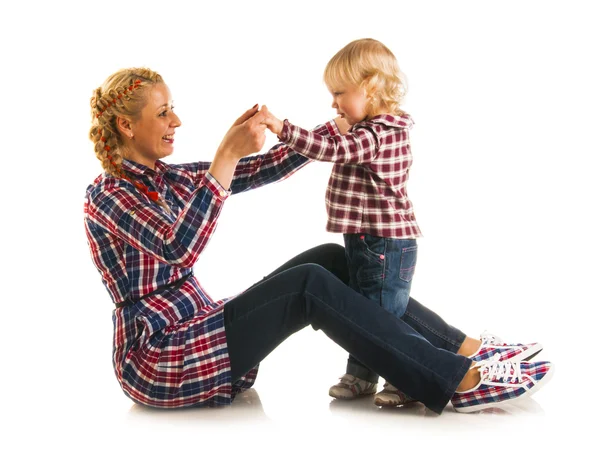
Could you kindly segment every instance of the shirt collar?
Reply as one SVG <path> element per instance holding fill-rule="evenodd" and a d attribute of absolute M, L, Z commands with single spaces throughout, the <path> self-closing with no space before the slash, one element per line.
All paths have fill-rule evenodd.
<path fill-rule="evenodd" d="M 154 170 L 146 166 L 133 161 L 123 159 L 122 164 L 123 170 L 129 173 L 136 175 L 145 175 L 152 176 L 156 174 L 162 174 L 169 169 L 167 165 L 159 160 L 156 161 L 156 169 Z"/>
<path fill-rule="evenodd" d="M 382 124 L 387 126 L 405 129 L 409 129 L 413 126 L 414 122 L 409 114 L 405 114 L 399 115 L 383 114 L 375 116 L 369 120 L 358 123 L 353 127 L 370 123 Z"/>

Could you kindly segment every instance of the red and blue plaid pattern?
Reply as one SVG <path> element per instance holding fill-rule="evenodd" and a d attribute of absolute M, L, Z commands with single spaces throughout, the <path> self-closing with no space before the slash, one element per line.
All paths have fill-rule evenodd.
<path fill-rule="evenodd" d="M 332 131 L 330 138 L 316 132 L 310 132 L 285 121 L 279 138 L 296 151 L 314 160 L 334 163 L 331 174 L 326 195 L 327 221 L 327 231 L 339 233 L 364 233 L 387 238 L 410 239 L 422 236 L 406 189 L 412 158 L 408 132 L 414 123 L 409 115 L 395 116 L 386 114 L 376 116 L 370 120 L 355 124 L 346 135 L 336 135 Z"/>
<path fill-rule="evenodd" d="M 204 162 L 170 166 L 158 160 L 155 170 L 127 161 L 122 162 L 124 170 L 140 182 L 159 194 L 171 211 L 165 209 L 140 192 L 127 180 L 101 175 L 87 189 L 84 210 L 85 227 L 92 259 L 113 302 L 132 301 L 131 305 L 113 311 L 114 334 L 113 363 L 117 378 L 126 394 L 136 402 L 157 407 L 168 408 L 196 405 L 207 406 L 229 404 L 237 392 L 252 385 L 256 377 L 257 367 L 232 385 L 223 318 L 223 307 L 227 299 L 216 301 L 209 296 L 193 275 L 178 289 L 169 289 L 153 294 L 159 287 L 176 281 L 189 273 L 214 231 L 224 202 L 231 193 L 238 193 L 282 180 L 308 163 L 308 159 L 280 144 L 265 154 L 242 159 L 237 166 L 230 190 L 226 190 L 207 172 L 211 163 Z M 315 130 L 324 134 L 337 129 L 332 121 Z"/>
<path fill-rule="evenodd" d="M 549 362 L 499 362 L 496 356 L 493 362 L 482 362 L 478 364 L 481 375 L 481 381 L 478 386 L 470 390 L 462 392 L 456 392 L 453 396 L 451 402 L 455 409 L 460 412 L 471 412 L 497 406 L 502 403 L 531 395 L 552 377 L 554 366 Z"/>
<path fill-rule="evenodd" d="M 492 359 L 496 354 L 500 354 L 499 361 L 505 361 L 512 358 L 515 362 L 523 360 L 530 360 L 544 348 L 540 343 L 530 343 L 526 344 L 516 343 L 506 343 L 501 339 L 495 335 L 488 333 L 483 333 L 481 336 L 482 345 L 477 353 L 470 357 L 473 361 L 478 362 Z"/>

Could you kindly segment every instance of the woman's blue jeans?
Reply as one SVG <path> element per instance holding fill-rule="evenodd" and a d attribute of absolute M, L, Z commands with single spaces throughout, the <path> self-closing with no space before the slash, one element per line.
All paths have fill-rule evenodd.
<path fill-rule="evenodd" d="M 224 313 L 225 325 L 233 382 L 249 371 L 290 335 L 309 325 L 320 330 L 364 364 L 412 397 L 422 402 L 439 415 L 448 402 L 471 365 L 471 360 L 443 347 L 435 346 L 430 339 L 438 343 L 446 341 L 434 331 L 436 320 L 425 325 L 419 320 L 415 320 L 424 335 L 404 321 L 396 318 L 347 286 L 347 272 L 343 247 L 335 245 L 323 245 L 301 254 L 238 296 L 226 303 Z M 411 299 L 408 306 L 424 319 L 439 318 L 417 302 Z M 305 261 L 315 259 L 320 264 Z"/>

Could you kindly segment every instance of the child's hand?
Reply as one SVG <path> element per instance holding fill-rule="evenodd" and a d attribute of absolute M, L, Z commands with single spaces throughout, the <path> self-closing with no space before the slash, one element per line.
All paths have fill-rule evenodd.
<path fill-rule="evenodd" d="M 283 128 L 283 122 L 277 118 L 271 113 L 267 109 L 266 105 L 263 105 L 260 111 L 265 115 L 265 119 L 262 121 L 267 127 L 270 131 L 278 136 L 280 135 Z"/>
<path fill-rule="evenodd" d="M 339 116 L 334 119 L 334 120 L 341 135 L 345 135 L 348 131 L 350 127 L 350 124 L 346 123 L 348 122 L 340 116 Z"/>

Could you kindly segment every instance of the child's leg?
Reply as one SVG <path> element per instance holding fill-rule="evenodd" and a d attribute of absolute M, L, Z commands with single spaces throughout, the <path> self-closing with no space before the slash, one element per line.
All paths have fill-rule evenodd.
<path fill-rule="evenodd" d="M 407 309 L 401 319 L 426 338 L 432 345 L 455 353 L 459 353 L 460 348 L 465 345 L 467 339 L 475 341 L 471 338 L 467 338 L 463 332 L 447 323 L 437 314 L 421 304 L 413 298 L 409 298 Z M 473 351 L 466 353 L 470 355 Z"/>
<path fill-rule="evenodd" d="M 406 311 L 410 296 L 410 292 L 417 259 L 417 241 L 414 239 L 398 239 L 384 238 L 380 243 L 384 248 L 384 253 L 385 271 L 382 288 L 381 306 L 399 318 L 403 317 Z"/>
<path fill-rule="evenodd" d="M 348 263 L 349 279 L 349 284 L 351 288 L 372 301 L 374 306 L 381 306 L 385 274 L 385 262 L 382 258 L 385 254 L 385 239 L 362 234 L 344 234 L 346 258 Z M 353 354 L 349 354 L 347 362 L 346 373 L 375 385 L 378 381 L 379 375 L 358 360 Z"/>
<path fill-rule="evenodd" d="M 326 333 L 331 339 L 392 382 L 398 385 L 411 396 L 418 399 L 435 412 L 441 412 L 465 375 L 471 364 L 469 359 L 452 353 L 434 348 L 429 342 L 404 322 L 390 317 L 386 311 L 350 289 L 334 276 L 319 266 L 308 264 L 287 270 L 254 286 L 225 305 L 225 327 L 233 380 L 240 377 L 255 366 L 286 338 L 298 330 L 310 324 Z"/>

